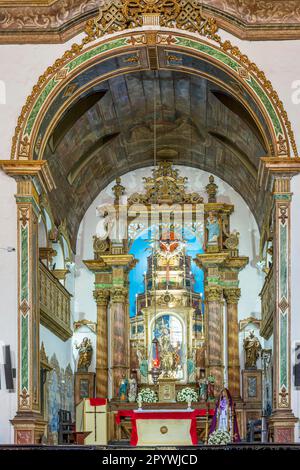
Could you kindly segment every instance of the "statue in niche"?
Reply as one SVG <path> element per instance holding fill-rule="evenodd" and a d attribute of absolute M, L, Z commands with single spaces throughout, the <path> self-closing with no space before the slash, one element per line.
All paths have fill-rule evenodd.
<path fill-rule="evenodd" d="M 208 232 L 208 244 L 217 244 L 220 233 L 220 228 L 219 223 L 217 218 L 214 214 L 213 212 L 209 212 L 208 219 L 207 218 L 206 228 Z"/>
<path fill-rule="evenodd" d="M 120 401 L 127 401 L 128 384 L 129 384 L 128 380 L 124 374 L 120 382 L 119 389 L 119 393 L 118 393 Z"/>
<path fill-rule="evenodd" d="M 260 355 L 261 350 L 262 348 L 259 340 L 255 335 L 254 330 L 250 330 L 249 335 L 244 339 L 245 361 L 245 369 L 256 369 L 257 367 L 257 361 Z"/>
<path fill-rule="evenodd" d="M 137 397 L 137 381 L 134 375 L 135 374 L 131 374 L 131 378 L 129 380 L 128 399 L 129 402 L 135 402 Z"/>
<path fill-rule="evenodd" d="M 173 377 L 176 367 L 178 367 L 177 363 L 179 357 L 179 364 L 180 362 L 180 356 L 176 348 L 173 347 L 170 340 L 170 330 L 164 325 L 162 325 L 161 329 L 161 334 L 159 338 L 159 345 L 161 361 L 161 365 L 164 377 Z"/>
<path fill-rule="evenodd" d="M 90 338 L 85 337 L 81 343 L 80 345 L 76 344 L 75 343 L 75 348 L 80 351 L 79 352 L 79 357 L 78 361 L 77 370 L 79 372 L 88 372 L 88 370 L 91 364 L 92 359 L 93 349 Z"/>

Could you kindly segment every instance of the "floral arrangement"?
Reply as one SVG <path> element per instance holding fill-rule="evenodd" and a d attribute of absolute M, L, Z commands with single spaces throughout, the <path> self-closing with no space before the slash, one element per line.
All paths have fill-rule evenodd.
<path fill-rule="evenodd" d="M 137 400 L 138 403 L 153 403 L 158 402 L 158 398 L 156 393 L 152 390 L 150 388 L 146 388 L 144 389 L 143 389 L 138 393 Z"/>
<path fill-rule="evenodd" d="M 188 402 L 186 403 L 197 402 L 198 400 L 198 395 L 196 391 L 189 387 L 186 387 L 184 388 L 178 392 L 177 397 L 177 402 Z"/>
<path fill-rule="evenodd" d="M 226 445 L 230 443 L 231 441 L 231 437 L 229 432 L 227 431 L 217 430 L 210 434 L 208 441 L 208 445 Z"/>

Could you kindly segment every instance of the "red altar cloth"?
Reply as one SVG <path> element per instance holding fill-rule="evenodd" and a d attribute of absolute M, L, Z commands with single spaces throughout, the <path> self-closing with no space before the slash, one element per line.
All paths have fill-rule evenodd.
<path fill-rule="evenodd" d="M 131 436 L 130 445 L 137 446 L 138 442 L 138 436 L 137 429 L 136 420 L 161 419 L 174 419 L 178 420 L 182 419 L 190 419 L 191 421 L 190 433 L 191 439 L 193 446 L 198 444 L 197 432 L 196 425 L 197 427 L 196 418 L 199 416 L 203 416 L 203 417 L 207 415 L 207 409 L 202 409 L 198 410 L 180 412 L 176 411 L 168 412 L 161 412 L 157 411 L 149 412 L 137 412 L 133 410 L 119 410 L 116 416 L 116 421 L 119 425 L 122 417 L 130 417 L 132 422 L 132 432 Z M 209 416 L 214 416 L 214 410 L 208 410 Z"/>

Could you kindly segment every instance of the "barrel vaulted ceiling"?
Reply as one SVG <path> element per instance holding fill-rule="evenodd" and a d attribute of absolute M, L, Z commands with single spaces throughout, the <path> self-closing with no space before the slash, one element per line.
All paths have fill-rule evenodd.
<path fill-rule="evenodd" d="M 259 158 L 268 152 L 256 123 L 251 115 L 234 96 L 210 80 L 179 71 L 160 70 L 156 71 L 137 71 L 112 78 L 95 86 L 77 100 L 75 104 L 62 117 L 49 138 L 44 157 L 48 162 L 57 186 L 50 196 L 56 220 L 66 219 L 72 238 L 72 243 L 75 248 L 78 228 L 83 215 L 100 191 L 115 178 L 132 170 L 153 164 L 154 130 L 154 99 L 156 95 L 157 123 L 157 144 L 158 160 L 169 160 L 177 164 L 183 164 L 203 169 L 222 178 L 243 196 L 259 222 L 261 218 L 260 208 L 257 204 L 257 188 L 256 184 Z"/>

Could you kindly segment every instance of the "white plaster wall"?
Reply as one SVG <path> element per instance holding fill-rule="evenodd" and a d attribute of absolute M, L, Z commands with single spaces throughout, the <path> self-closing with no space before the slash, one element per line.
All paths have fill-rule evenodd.
<path fill-rule="evenodd" d="M 261 289 L 263 278 L 256 266 L 258 259 L 259 235 L 258 227 L 250 210 L 239 194 L 226 183 L 215 176 L 215 180 L 219 187 L 218 201 L 235 205 L 235 211 L 231 218 L 231 230 L 237 230 L 240 234 L 240 254 L 249 257 L 250 263 L 240 274 L 240 285 L 242 292 L 240 303 L 240 319 L 252 316 L 259 317 L 260 303 L 258 295 Z M 97 215 L 97 207 L 113 201 L 111 188 L 116 183 L 111 183 L 105 190 L 101 192 L 87 211 L 81 223 L 78 235 L 75 276 L 75 317 L 79 319 L 85 318 L 96 322 L 96 306 L 92 294 L 94 287 L 94 276 L 84 265 L 83 260 L 93 259 L 93 237 L 96 232 L 96 226 L 100 219 Z M 187 190 L 201 193 L 206 201 L 207 196 L 202 192 L 208 182 L 209 173 L 193 168 L 178 166 L 180 173 L 188 178 Z M 144 168 L 127 174 L 122 177 L 122 183 L 126 188 L 126 197 L 137 191 L 143 192 L 142 180 L 143 176 L 151 176 L 151 168 Z"/>
<path fill-rule="evenodd" d="M 69 363 L 74 371 L 74 360 L 72 352 L 72 338 L 65 342 L 63 341 L 44 326 L 40 324 L 40 345 L 43 341 L 45 348 L 45 350 L 49 360 L 49 362 L 54 353 L 55 354 L 59 363 L 60 367 L 66 369 Z"/>
<path fill-rule="evenodd" d="M 6 91 L 5 104 L 0 104 L 0 159 L 10 159 L 11 142 L 16 124 L 22 108 L 26 101 L 27 96 L 29 96 L 40 75 L 42 75 L 48 67 L 52 65 L 56 59 L 60 57 L 75 41 L 79 42 L 81 36 L 77 36 L 76 40 L 72 40 L 64 44 L 57 44 L 51 45 L 47 44 L 27 45 L 1 45 L 0 50 L 0 81 L 4 82 Z"/>
<path fill-rule="evenodd" d="M 3 346 L 10 345 L 12 360 L 12 366 L 17 368 L 17 288 L 17 252 L 9 253 L 0 249 L 0 357 L 0 372 L 1 376 L 0 401 L 0 444 L 7 444 L 13 442 L 13 431 L 9 420 L 15 416 L 17 395 L 16 392 L 10 392 L 6 390 L 5 379 L 3 365 Z M 0 247 L 17 247 L 17 240 L 16 207 L 14 196 L 16 189 L 16 185 L 14 181 L 0 171 Z"/>

